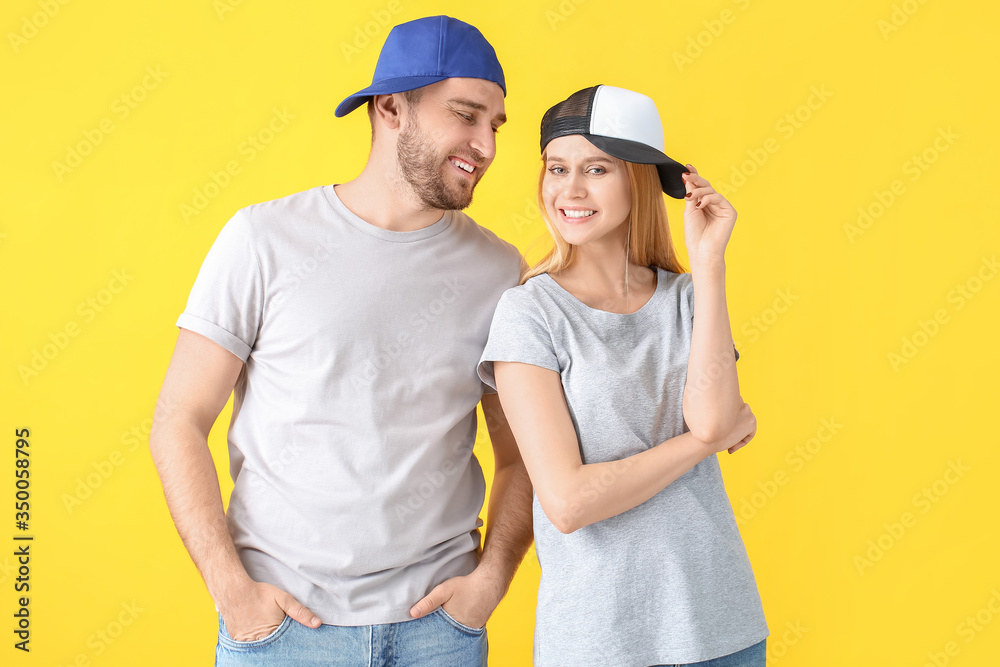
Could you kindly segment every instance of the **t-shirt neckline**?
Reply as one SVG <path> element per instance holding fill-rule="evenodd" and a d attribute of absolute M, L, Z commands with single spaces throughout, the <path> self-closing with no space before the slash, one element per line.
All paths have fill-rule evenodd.
<path fill-rule="evenodd" d="M 613 324 L 630 324 L 644 319 L 648 313 L 655 309 L 654 302 L 658 301 L 661 295 L 665 290 L 665 271 L 659 267 L 655 267 L 657 283 L 653 293 L 642 307 L 631 313 L 618 313 L 590 307 L 556 282 L 547 272 L 539 275 L 556 295 L 564 301 L 569 303 L 580 312 L 591 317 L 600 319 Z"/>
<path fill-rule="evenodd" d="M 340 199 L 335 190 L 335 183 L 323 187 L 324 194 L 331 205 L 338 214 L 354 227 L 369 235 L 386 241 L 398 243 L 405 243 L 423 240 L 437 235 L 447 230 L 450 226 L 454 217 L 451 211 L 445 211 L 441 218 L 432 224 L 420 229 L 409 231 L 397 231 L 383 229 L 364 220 L 350 210 Z"/>

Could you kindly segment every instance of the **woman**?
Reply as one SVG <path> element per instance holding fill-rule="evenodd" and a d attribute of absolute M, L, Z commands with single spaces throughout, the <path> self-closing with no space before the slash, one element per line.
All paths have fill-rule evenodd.
<path fill-rule="evenodd" d="M 754 438 L 757 421 L 740 396 L 726 303 L 724 252 L 737 215 L 731 206 L 692 166 L 682 166 L 663 154 L 663 132 L 654 102 L 646 96 L 619 88 L 600 86 L 580 91 L 548 110 L 542 121 L 543 164 L 538 194 L 555 248 L 499 301 L 478 371 L 483 381 L 496 389 L 534 486 L 534 532 L 541 571 L 534 646 L 534 665 L 590 665 L 633 667 L 667 664 L 763 667 L 767 629 L 755 580 L 723 485 L 716 453 L 737 450 Z M 685 239 L 692 271 L 684 274 L 672 248 L 662 192 L 685 199 Z"/>

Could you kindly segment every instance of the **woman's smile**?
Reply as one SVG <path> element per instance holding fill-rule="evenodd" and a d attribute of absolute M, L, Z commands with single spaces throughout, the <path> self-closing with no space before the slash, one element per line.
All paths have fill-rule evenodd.
<path fill-rule="evenodd" d="M 573 207 L 563 207 L 558 209 L 560 216 L 565 223 L 570 224 L 578 224 L 589 221 L 597 214 L 597 210 L 575 206 Z"/>

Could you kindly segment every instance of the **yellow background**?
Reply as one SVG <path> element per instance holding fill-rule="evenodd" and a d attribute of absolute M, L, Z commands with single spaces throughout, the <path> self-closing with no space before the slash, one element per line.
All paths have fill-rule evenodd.
<path fill-rule="evenodd" d="M 771 627 L 769 665 L 994 665 L 1000 652 L 996 416 L 1000 284 L 989 264 L 1000 248 L 996 209 L 998 6 L 991 2 L 881 1 L 812 4 L 783 0 L 617 3 L 595 0 L 487 3 L 382 1 L 141 3 L 117 1 L 8 0 L 3 4 L 0 262 L 3 326 L 0 499 L 0 653 L 3 664 L 210 665 L 217 633 L 214 606 L 172 525 L 146 445 L 152 409 L 177 333 L 174 325 L 202 260 L 223 223 L 240 207 L 355 176 L 366 159 L 370 133 L 363 111 L 335 120 L 336 103 L 369 83 L 388 25 L 443 12 L 477 25 L 495 46 L 509 80 L 508 123 L 499 134 L 499 155 L 469 211 L 475 219 L 536 257 L 545 232 L 532 202 L 538 167 L 537 124 L 545 108 L 583 87 L 601 82 L 639 90 L 657 100 L 670 155 L 693 164 L 718 187 L 727 184 L 740 217 L 728 252 L 728 294 L 743 391 L 760 420 L 753 445 L 721 462 Z M 31 428 L 32 493 L 31 654 L 14 650 L 14 431 Z M 489 625 L 491 665 L 529 665 L 537 564 L 532 551 Z M 228 407 L 210 438 L 226 497 L 231 488 L 225 444 Z M 192 217 L 181 214 L 232 160 L 240 170 Z M 253 156 L 243 143 L 267 127 L 276 109 L 295 116 Z M 476 448 L 489 478 L 493 463 L 483 426 Z M 667 201 L 675 236 L 681 248 L 681 205 Z M 130 622 L 110 644 L 98 638 L 122 617 Z M 67 172 L 56 165 L 76 150 L 89 153 Z M 36 354 L 37 375 L 21 375 Z M 858 227 L 859 207 L 873 217 Z"/>

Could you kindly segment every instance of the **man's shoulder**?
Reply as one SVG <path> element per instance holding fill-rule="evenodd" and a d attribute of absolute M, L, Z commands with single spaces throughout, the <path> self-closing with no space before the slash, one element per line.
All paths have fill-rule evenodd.
<path fill-rule="evenodd" d="M 271 243 L 277 237 L 299 234 L 306 228 L 301 223 L 307 220 L 317 220 L 329 215 L 330 207 L 323 185 L 273 199 L 247 205 L 237 210 L 225 226 L 238 234 L 249 235 L 255 245 Z"/>
<path fill-rule="evenodd" d="M 466 236 L 468 240 L 479 245 L 483 252 L 494 254 L 510 258 L 516 258 L 520 263 L 521 253 L 513 244 L 501 238 L 494 232 L 488 228 L 481 225 L 464 212 L 456 210 L 451 212 L 455 216 L 454 223 L 462 234 Z"/>
<path fill-rule="evenodd" d="M 311 188 L 273 199 L 251 204 L 240 209 L 237 213 L 251 219 L 284 214 L 294 211 L 304 212 L 314 208 L 318 205 L 328 204 L 324 190 L 326 186 L 316 186 Z"/>
<path fill-rule="evenodd" d="M 468 254 L 465 256 L 474 260 L 476 271 L 484 280 L 507 286 L 515 285 L 527 267 L 520 251 L 511 243 L 504 240 L 491 230 L 477 223 L 468 215 L 460 211 L 450 211 L 453 218 L 452 226 L 455 230 L 457 240 Z"/>

